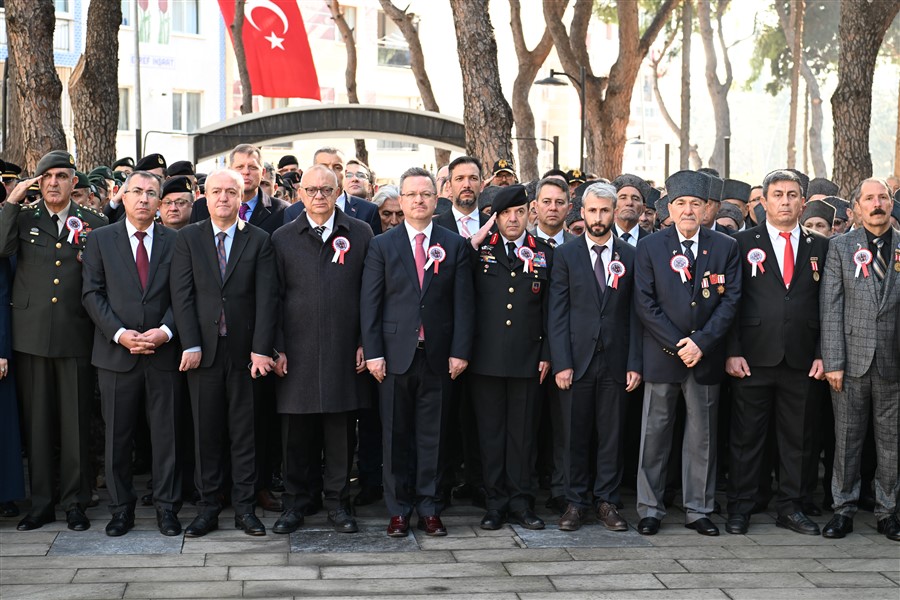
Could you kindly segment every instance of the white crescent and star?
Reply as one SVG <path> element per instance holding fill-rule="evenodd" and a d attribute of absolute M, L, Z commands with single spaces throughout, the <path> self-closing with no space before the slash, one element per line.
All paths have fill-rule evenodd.
<path fill-rule="evenodd" d="M 245 17 L 252 27 L 258 31 L 262 32 L 254 20 L 253 13 L 254 9 L 264 9 L 270 11 L 281 20 L 283 28 L 282 36 L 288 31 L 289 25 L 287 17 L 281 8 L 272 0 L 248 0 L 245 5 Z M 270 34 L 264 38 L 271 44 L 271 49 L 278 48 L 284 50 L 283 42 L 284 38 L 279 36 L 272 30 Z"/>

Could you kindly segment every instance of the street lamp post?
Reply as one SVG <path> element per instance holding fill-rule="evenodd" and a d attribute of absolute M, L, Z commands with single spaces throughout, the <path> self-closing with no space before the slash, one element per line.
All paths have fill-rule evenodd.
<path fill-rule="evenodd" d="M 549 77 L 533 82 L 537 85 L 552 85 L 557 86 L 568 85 L 564 82 L 555 76 L 562 75 L 570 79 L 574 84 L 578 86 L 579 98 L 581 106 L 580 125 L 580 142 L 579 167 L 582 172 L 585 170 L 584 165 L 585 127 L 586 105 L 586 88 L 585 84 L 586 78 L 586 69 L 582 65 L 579 70 L 579 77 L 577 78 L 568 73 L 551 69 Z"/>

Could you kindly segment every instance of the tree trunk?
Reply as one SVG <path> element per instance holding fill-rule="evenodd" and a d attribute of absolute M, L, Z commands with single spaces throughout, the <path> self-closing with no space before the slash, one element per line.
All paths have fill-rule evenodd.
<path fill-rule="evenodd" d="M 513 122 L 512 111 L 503 94 L 499 74 L 496 42 L 488 10 L 489 0 L 450 0 L 456 34 L 458 53 L 463 82 L 464 116 L 467 154 L 477 158 L 485 165 L 490 165 L 497 159 L 511 156 L 511 130 Z"/>
<path fill-rule="evenodd" d="M 690 88 L 691 72 L 690 64 L 691 46 L 691 40 L 693 29 L 693 13 L 692 0 L 685 0 L 682 17 L 682 41 L 681 86 L 680 169 L 685 170 L 690 168 L 689 160 L 690 156 L 690 130 L 691 96 Z"/>
<path fill-rule="evenodd" d="M 4 90 L 7 100 L 6 129 L 6 142 L 3 149 L 3 159 L 18 165 L 25 165 L 25 155 L 24 134 L 16 89 L 16 61 L 13 46 L 8 46 L 9 52 L 6 66 L 8 79 Z"/>
<path fill-rule="evenodd" d="M 659 61 L 653 61 L 651 64 L 653 68 L 653 90 L 661 115 L 668 126 L 675 136 L 681 139 L 681 129 L 672 117 L 665 103 L 665 101 L 660 91 L 658 82 L 659 76 L 656 67 Z M 690 163 L 686 168 L 697 169 L 702 168 L 702 160 L 699 155 L 698 148 L 696 144 L 689 145 Z"/>
<path fill-rule="evenodd" d="M 898 81 L 898 90 L 897 125 L 895 140 L 894 177 L 900 177 L 900 81 Z"/>
<path fill-rule="evenodd" d="M 900 3 L 893 0 L 842 0 L 841 7 L 839 37 L 841 41 L 838 69 L 839 82 L 831 99 L 834 124 L 834 172 L 833 179 L 840 189 L 843 197 L 847 197 L 855 185 L 872 174 L 872 163 L 869 148 L 869 132 L 871 121 L 872 89 L 876 59 L 886 31 L 900 9 Z"/>
<path fill-rule="evenodd" d="M 803 173 L 809 173 L 809 150 L 808 137 L 810 104 L 809 91 L 807 87 L 804 96 L 804 114 L 803 137 L 802 135 L 803 143 Z"/>
<path fill-rule="evenodd" d="M 119 115 L 118 62 L 118 32 L 122 21 L 121 2 L 117 0 L 91 0 L 88 11 L 85 50 L 68 82 L 74 120 L 74 134 L 77 153 L 77 163 L 83 172 L 100 165 L 110 165 L 116 160 L 116 142 Z"/>
<path fill-rule="evenodd" d="M 235 0 L 235 15 L 231 27 L 232 37 L 237 65 L 242 89 L 242 95 L 241 114 L 247 114 L 253 112 L 253 98 L 252 87 L 247 66 L 243 40 L 243 27 L 245 19 L 245 0 Z"/>
<path fill-rule="evenodd" d="M 434 95 L 425 65 L 424 56 L 417 29 L 414 23 L 415 15 L 399 9 L 389 0 L 379 0 L 384 12 L 399 28 L 409 48 L 410 54 L 410 65 L 425 109 L 434 112 L 441 112 Z M 436 169 L 450 163 L 450 150 L 435 148 Z"/>
<path fill-rule="evenodd" d="M 16 62 L 16 92 L 18 107 L 28 110 L 20 110 L 19 117 L 23 129 L 24 169 L 32 173 L 40 158 L 49 151 L 66 149 L 67 145 L 61 118 L 61 103 L 62 85 L 54 66 L 52 40 L 55 27 L 55 8 L 52 2 L 35 2 L 31 0 L 6 0 L 6 20 L 8 44 L 18 58 Z"/>
<path fill-rule="evenodd" d="M 345 74 L 345 80 L 348 96 L 348 103 L 353 104 L 359 104 L 356 79 L 357 65 L 357 56 L 354 33 L 344 17 L 338 0 L 328 0 L 328 6 L 345 45 L 347 60 Z M 364 139 L 355 139 L 355 154 L 357 159 L 368 165 L 368 153 Z"/>
<path fill-rule="evenodd" d="M 722 16 L 728 4 L 728 0 L 720 0 L 717 5 L 716 16 L 718 32 L 718 39 L 723 58 L 726 74 L 725 82 L 721 82 L 717 73 L 718 63 L 711 21 L 710 0 L 698 0 L 698 11 L 699 27 L 706 57 L 705 73 L 707 86 L 713 107 L 716 132 L 714 149 L 709 161 L 709 166 L 724 173 L 725 163 L 725 138 L 731 136 L 730 125 L 730 110 L 727 97 L 733 81 L 732 69 L 722 30 Z"/>
<path fill-rule="evenodd" d="M 791 27 L 796 33 L 791 49 L 792 60 L 790 100 L 790 111 L 788 131 L 787 156 L 787 168 L 796 168 L 796 144 L 797 118 L 799 98 L 799 86 L 800 66 L 802 62 L 802 43 L 803 37 L 802 33 L 804 17 L 804 0 L 792 0 L 791 7 Z"/>

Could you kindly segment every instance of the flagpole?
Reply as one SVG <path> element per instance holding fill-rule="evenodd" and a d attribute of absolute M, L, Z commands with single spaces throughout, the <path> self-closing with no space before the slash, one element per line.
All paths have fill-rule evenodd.
<path fill-rule="evenodd" d="M 135 69 L 135 136 L 136 150 L 135 161 L 139 161 L 143 154 L 142 149 L 142 114 L 141 91 L 140 60 L 140 48 L 138 10 L 138 3 L 136 0 L 132 2 L 133 6 L 134 49 L 135 61 L 134 67 Z"/>

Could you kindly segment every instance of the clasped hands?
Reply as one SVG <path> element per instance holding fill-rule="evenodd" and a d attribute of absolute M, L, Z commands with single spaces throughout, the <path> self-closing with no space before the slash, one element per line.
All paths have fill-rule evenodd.
<path fill-rule="evenodd" d="M 154 328 L 142 333 L 135 330 L 126 330 L 119 336 L 118 343 L 130 351 L 131 354 L 138 354 L 149 355 L 154 354 L 155 349 L 169 341 L 168 335 L 161 328 Z"/>

